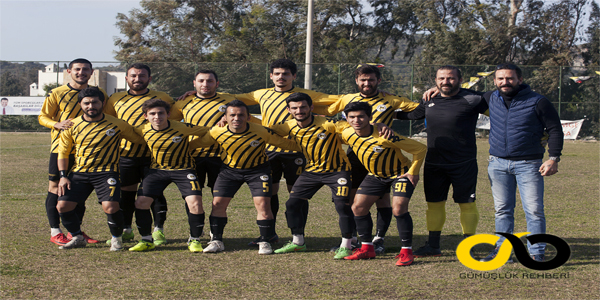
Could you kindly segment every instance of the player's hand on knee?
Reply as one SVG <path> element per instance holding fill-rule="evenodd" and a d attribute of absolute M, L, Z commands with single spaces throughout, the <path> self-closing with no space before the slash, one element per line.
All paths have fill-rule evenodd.
<path fill-rule="evenodd" d="M 413 175 L 406 173 L 402 175 L 401 174 L 400 178 L 407 178 L 412 183 L 414 187 L 416 187 L 419 180 L 419 175 Z"/>

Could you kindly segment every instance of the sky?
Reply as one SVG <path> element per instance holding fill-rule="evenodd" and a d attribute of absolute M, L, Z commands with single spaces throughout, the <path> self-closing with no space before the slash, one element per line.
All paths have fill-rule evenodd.
<path fill-rule="evenodd" d="M 132 8 L 140 8 L 138 0 L 79 0 L 75 1 L 45 0 L 0 0 L 0 60 L 11 61 L 69 61 L 81 57 L 86 58 L 93 62 L 114 62 L 114 52 L 117 48 L 114 44 L 114 37 L 121 36 L 119 30 L 116 26 L 116 17 L 119 12 L 127 15 Z"/>

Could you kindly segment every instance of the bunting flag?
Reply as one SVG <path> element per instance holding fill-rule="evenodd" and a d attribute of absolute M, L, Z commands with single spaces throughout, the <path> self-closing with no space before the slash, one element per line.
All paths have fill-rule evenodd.
<path fill-rule="evenodd" d="M 494 73 L 494 71 L 489 71 L 491 72 L 478 72 L 476 77 L 470 77 L 469 82 L 465 82 L 460 86 L 463 88 L 470 88 L 479 82 L 481 79 L 486 77 Z"/>
<path fill-rule="evenodd" d="M 569 77 L 569 78 L 577 83 L 581 83 L 595 77 L 596 76 L 580 76 L 578 77 Z M 597 71 L 596 71 L 597 73 L 599 72 Z"/>
<path fill-rule="evenodd" d="M 382 64 L 372 63 L 366 63 L 362 64 L 359 64 L 357 67 L 357 69 L 363 66 L 368 65 L 376 66 L 378 68 L 382 68 L 386 67 Z"/>

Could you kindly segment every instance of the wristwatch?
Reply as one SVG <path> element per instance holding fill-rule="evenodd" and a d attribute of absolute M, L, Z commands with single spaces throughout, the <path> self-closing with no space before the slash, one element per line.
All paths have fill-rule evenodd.
<path fill-rule="evenodd" d="M 560 162 L 561 158 L 560 160 L 560 156 L 551 156 L 550 155 L 549 160 L 552 160 L 556 162 Z"/>

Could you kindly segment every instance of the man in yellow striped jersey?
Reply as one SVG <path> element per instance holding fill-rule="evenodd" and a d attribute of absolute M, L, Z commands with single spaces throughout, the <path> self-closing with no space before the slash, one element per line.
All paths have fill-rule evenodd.
<path fill-rule="evenodd" d="M 72 126 L 62 131 L 57 151 L 58 155 L 57 163 L 60 180 L 58 186 L 58 203 L 57 208 L 64 225 L 73 238 L 59 249 L 68 249 L 86 246 L 87 242 L 80 227 L 81 218 L 75 208 L 80 204 L 84 204 L 91 192 L 95 189 L 99 201 L 107 217 L 108 225 L 112 236 L 110 251 L 117 251 L 122 250 L 123 215 L 119 205 L 120 197 L 120 185 L 118 167 L 120 149 L 119 145 L 122 137 L 137 142 L 143 142 L 142 138 L 134 132 L 131 126 L 123 121 L 102 113 L 105 97 L 104 93 L 97 87 L 88 87 L 78 92 L 78 99 L 83 115 L 71 120 Z M 69 157 L 75 149 L 75 163 L 71 173 L 67 176 L 69 168 Z"/>
<path fill-rule="evenodd" d="M 48 193 L 45 204 L 47 216 L 51 227 L 51 237 L 50 241 L 58 245 L 65 245 L 69 240 L 69 235 L 65 236 L 60 229 L 60 217 L 56 208 L 58 199 L 58 185 L 60 177 L 58 173 L 57 158 L 57 151 L 60 133 L 63 130 L 69 129 L 73 124 L 72 120 L 83 114 L 80 105 L 79 107 L 77 96 L 80 91 L 88 86 L 88 82 L 93 72 L 92 63 L 86 59 L 80 58 L 74 60 L 69 63 L 67 71 L 71 78 L 67 84 L 61 86 L 51 90 L 46 97 L 38 119 L 41 125 L 51 129 L 51 150 L 49 164 L 49 182 Z M 82 220 L 85 212 L 85 204 L 77 205 L 78 214 Z M 89 238 L 84 232 L 83 234 L 89 243 L 96 243 L 99 241 Z M 73 165 L 74 156 L 72 155 L 69 157 L 72 162 L 68 165 Z M 106 97 L 106 93 L 102 91 Z"/>
<path fill-rule="evenodd" d="M 336 102 L 327 107 L 315 107 L 315 112 L 319 114 L 334 115 L 342 111 L 349 103 L 362 102 L 368 103 L 372 108 L 372 121 L 376 123 L 382 123 L 392 128 L 395 111 L 399 109 L 403 111 L 413 111 L 419 104 L 411 101 L 407 98 L 383 93 L 379 91 L 378 86 L 382 81 L 380 69 L 373 65 L 365 65 L 358 66 L 354 73 L 355 81 L 360 93 L 344 95 Z M 390 198 L 388 192 L 381 199 L 376 202 L 377 208 L 377 218 L 376 235 L 374 239 L 375 250 L 377 254 L 381 254 L 385 252 L 384 243 L 384 238 L 390 225 L 392 217 L 392 208 L 390 204 Z M 347 153 L 352 169 L 352 189 L 350 195 L 351 202 L 355 197 L 356 191 L 368 172 L 354 153 L 350 147 Z"/>
<path fill-rule="evenodd" d="M 342 138 L 352 149 L 358 158 L 369 173 L 362 182 L 357 192 L 352 208 L 358 234 L 362 242 L 362 247 L 349 256 L 344 258 L 348 260 L 367 259 L 377 256 L 372 241 L 372 233 L 373 223 L 369 211 L 372 205 L 381 197 L 393 188 L 393 213 L 397 221 L 397 226 L 402 243 L 402 248 L 396 265 L 401 266 L 411 265 L 413 261 L 412 243 L 413 222 L 407 207 L 415 187 L 419 179 L 419 171 L 425 157 L 426 146 L 420 143 L 398 135 L 394 135 L 387 139 L 380 136 L 376 126 L 370 125 L 372 114 L 372 108 L 367 102 L 353 102 L 348 104 L 344 110 L 348 123 L 353 127 L 345 129 L 342 133 Z M 412 162 L 402 154 L 402 149 L 412 154 L 414 158 Z"/>
<path fill-rule="evenodd" d="M 275 221 L 270 205 L 272 181 L 271 170 L 265 150 L 267 144 L 295 151 L 301 150 L 294 141 L 277 135 L 270 130 L 260 125 L 246 122 L 250 115 L 247 105 L 238 99 L 226 104 L 226 117 L 227 125 L 223 127 L 213 127 L 208 134 L 200 138 L 200 146 L 206 147 L 215 144 L 220 145 L 220 153 L 223 163 L 213 189 L 213 200 L 211 214 L 209 218 L 211 229 L 211 240 L 204 250 L 205 253 L 216 253 L 224 250 L 223 237 L 224 228 L 228 220 L 226 211 L 229 203 L 242 184 L 247 183 L 250 189 L 257 212 L 257 223 L 260 232 L 259 247 L 259 254 L 269 254 L 273 252 L 270 243 L 275 235 Z"/>
<path fill-rule="evenodd" d="M 111 95 L 105 108 L 105 113 L 120 118 L 135 127 L 147 123 L 141 108 L 144 102 L 150 99 L 160 99 L 173 106 L 174 102 L 172 98 L 163 92 L 151 90 L 148 86 L 152 79 L 151 70 L 146 64 L 134 63 L 127 68 L 126 75 L 126 80 L 129 87 L 129 91 L 119 92 Z M 151 154 L 145 142 L 141 143 L 133 143 L 122 139 L 121 148 L 120 169 L 122 189 L 121 204 L 124 215 L 124 227 L 123 240 L 133 240 L 134 234 L 131 227 L 135 208 L 136 192 L 141 194 L 142 190 L 138 191 L 138 183 L 144 178 L 144 171 L 151 165 Z M 162 193 L 153 204 L 152 211 L 154 215 L 154 226 L 153 239 L 156 246 L 167 242 L 163 229 L 167 212 L 167 201 Z"/>
<path fill-rule="evenodd" d="M 196 176 L 194 162 L 189 152 L 189 135 L 203 136 L 207 132 L 208 128 L 168 120 L 170 105 L 161 99 L 156 98 L 145 101 L 142 107 L 143 116 L 148 122 L 142 125 L 135 127 L 135 131 L 144 138 L 152 154 L 152 162 L 146 176 L 142 182 L 142 196 L 138 196 L 135 203 L 136 222 L 139 232 L 142 237 L 140 242 L 128 251 L 148 251 L 156 248 L 151 233 L 152 218 L 150 210 L 152 204 L 163 192 L 170 183 L 174 182 L 177 186 L 189 209 L 188 218 L 190 229 L 190 235 L 188 249 L 192 252 L 199 252 L 203 250 L 199 239 L 203 231 L 205 215 L 202 204 L 201 189 Z"/>

